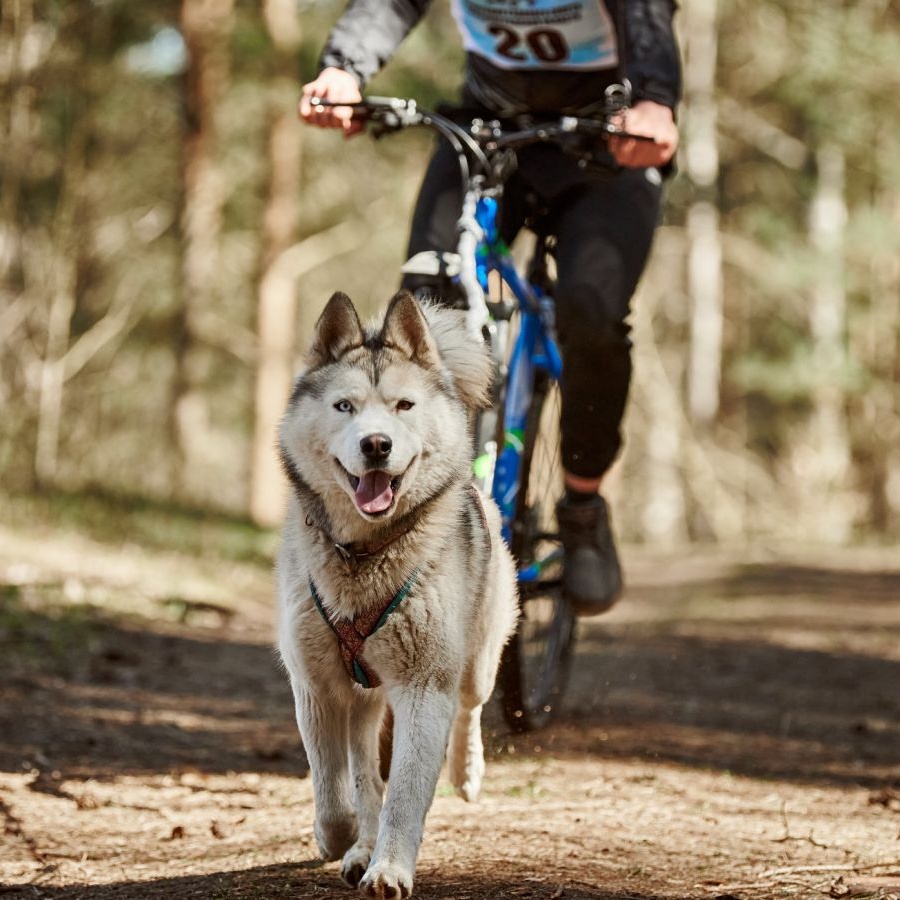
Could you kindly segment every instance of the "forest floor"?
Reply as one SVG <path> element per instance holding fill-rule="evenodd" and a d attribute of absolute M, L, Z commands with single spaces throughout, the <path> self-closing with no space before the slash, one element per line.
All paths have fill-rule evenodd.
<path fill-rule="evenodd" d="M 742 900 L 794 897 L 900 898 L 900 555 L 886 551 L 821 552 L 765 548 L 660 556 L 626 547 L 629 595 L 609 616 L 580 625 L 572 682 L 560 720 L 539 734 L 512 738 L 493 707 L 487 713 L 488 770 L 482 799 L 465 804 L 442 781 L 427 824 L 416 880 L 416 897 L 635 900 Z M 0 522 L 0 895 L 28 898 L 352 898 L 333 865 L 318 862 L 312 834 L 311 785 L 293 720 L 291 695 L 272 648 L 274 606 L 270 559 L 276 539 L 237 523 L 151 509 L 130 511 L 90 498 L 42 501 L 4 499 Z"/>

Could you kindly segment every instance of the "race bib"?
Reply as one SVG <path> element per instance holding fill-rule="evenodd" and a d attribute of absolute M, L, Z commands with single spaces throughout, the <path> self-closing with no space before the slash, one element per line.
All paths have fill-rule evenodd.
<path fill-rule="evenodd" d="M 453 12 L 461 32 L 466 50 L 481 56 L 500 68 L 511 69 L 603 69 L 615 66 L 618 61 L 616 30 L 603 0 L 453 0 Z"/>

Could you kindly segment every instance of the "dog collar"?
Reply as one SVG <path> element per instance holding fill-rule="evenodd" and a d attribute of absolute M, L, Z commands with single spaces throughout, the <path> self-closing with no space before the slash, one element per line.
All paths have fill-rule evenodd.
<path fill-rule="evenodd" d="M 381 628 L 385 623 L 388 617 L 408 595 L 418 575 L 418 567 L 384 606 L 372 607 L 352 619 L 336 619 L 330 614 L 324 600 L 310 576 L 309 587 L 313 601 L 320 614 L 337 636 L 341 656 L 346 670 L 353 681 L 365 688 L 375 688 L 382 682 L 360 657 L 365 640 Z"/>
<path fill-rule="evenodd" d="M 354 574 L 359 570 L 360 565 L 379 553 L 395 542 L 407 535 L 415 528 L 415 522 L 380 544 L 358 546 L 353 542 L 341 543 L 335 540 L 328 529 L 317 521 L 307 513 L 305 520 L 307 526 L 317 528 L 332 545 L 335 551 L 348 570 Z M 469 483 L 468 492 L 474 498 L 483 525 L 490 541 L 489 529 L 481 497 L 474 485 Z M 428 500 L 429 504 L 444 494 L 449 484 Z"/>
<path fill-rule="evenodd" d="M 307 526 L 317 528 L 332 546 L 341 560 L 350 572 L 354 574 L 358 571 L 360 565 L 412 531 L 414 524 L 379 544 L 358 546 L 355 542 L 341 543 L 335 540 L 327 528 L 318 523 L 307 514 L 305 521 Z"/>
<path fill-rule="evenodd" d="M 341 543 L 335 541 L 328 535 L 338 555 L 352 573 L 358 571 L 360 564 L 383 550 L 410 532 L 410 528 L 382 543 L 374 546 L 365 545 L 360 548 L 356 547 L 353 542 Z"/>

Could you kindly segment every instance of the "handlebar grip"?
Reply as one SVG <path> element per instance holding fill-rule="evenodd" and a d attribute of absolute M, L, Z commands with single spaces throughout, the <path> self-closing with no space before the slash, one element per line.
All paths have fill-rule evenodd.
<path fill-rule="evenodd" d="M 368 108 L 365 100 L 356 102 L 344 102 L 334 101 L 318 97 L 312 97 L 309 102 L 312 107 L 327 108 L 345 107 L 357 110 L 363 110 Z"/>
<path fill-rule="evenodd" d="M 389 114 L 394 111 L 403 107 L 394 107 L 387 102 L 382 103 L 381 101 L 389 101 L 393 98 L 368 98 L 355 102 L 338 102 L 313 96 L 310 100 L 310 105 L 315 108 L 334 108 L 343 107 L 352 109 L 352 118 L 358 121 L 367 122 L 381 119 L 385 113 Z"/>

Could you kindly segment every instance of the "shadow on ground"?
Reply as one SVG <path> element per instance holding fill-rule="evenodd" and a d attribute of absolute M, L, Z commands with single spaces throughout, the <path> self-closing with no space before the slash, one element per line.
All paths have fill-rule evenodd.
<path fill-rule="evenodd" d="M 518 752 L 538 747 L 551 754 L 588 753 L 600 756 L 665 761 L 741 774 L 806 782 L 884 786 L 900 783 L 900 663 L 856 655 L 780 648 L 763 642 L 646 635 L 637 642 L 620 641 L 613 635 L 592 639 L 591 649 L 580 652 L 575 665 L 583 673 L 572 677 L 582 683 L 570 689 L 558 721 L 542 732 L 519 740 Z"/>
<path fill-rule="evenodd" d="M 84 613 L 74 633 L 56 618 L 20 609 L 17 628 L 33 642 L 28 657 L 0 674 L 0 771 L 57 770 L 65 776 L 103 779 L 122 775 L 179 771 L 305 773 L 306 761 L 297 735 L 290 691 L 272 646 L 240 640 L 229 629 L 177 629 L 168 622 L 162 631 L 147 623 L 131 626 L 107 620 L 96 612 Z"/>
<path fill-rule="evenodd" d="M 860 572 L 792 566 L 746 566 L 727 578 L 674 580 L 669 585 L 637 585 L 630 602 L 642 605 L 642 615 L 627 621 L 597 619 L 580 622 L 573 668 L 557 720 L 541 733 L 518 739 L 516 752 L 569 753 L 663 761 L 773 779 L 880 787 L 900 784 L 900 572 Z M 491 746 L 501 755 L 508 742 L 500 736 Z"/>
<path fill-rule="evenodd" d="M 775 778 L 880 786 L 900 783 L 900 658 L 895 648 L 900 645 L 900 618 L 892 612 L 900 595 L 900 573 L 748 568 L 732 579 L 680 584 L 667 589 L 637 587 L 634 602 L 657 614 L 583 625 L 562 717 L 543 733 L 512 739 L 501 727 L 495 709 L 489 719 L 489 747 L 496 757 L 514 746 L 517 752 L 632 757 Z M 59 623 L 39 612 L 19 609 L 18 634 L 51 636 L 35 645 L 33 657 L 0 672 L 0 771 L 60 771 L 63 777 L 106 779 L 121 775 L 181 771 L 303 773 L 306 763 L 294 727 L 291 695 L 271 647 L 228 626 L 204 629 L 121 624 L 86 611 L 91 620 L 64 639 L 54 637 Z M 0 656 L 17 637 L 0 631 Z M 46 778 L 36 778 L 35 789 L 53 788 Z"/>
<path fill-rule="evenodd" d="M 116 900 L 120 898 L 172 898 L 176 900 L 203 899 L 253 900 L 288 897 L 294 900 L 329 897 L 359 897 L 358 892 L 336 884 L 333 871 L 319 872 L 319 866 L 273 865 L 236 872 L 139 882 L 128 881 L 100 886 L 78 886 L 51 888 L 34 885 L 13 889 L 3 895 L 40 900 Z M 415 897 L 424 900 L 508 900 L 553 896 L 556 885 L 514 876 L 499 879 L 471 876 L 449 879 L 430 873 L 420 876 L 415 886 Z M 573 884 L 567 880 L 564 892 L 565 900 L 664 900 L 659 894 L 609 891 Z"/>
<path fill-rule="evenodd" d="M 646 595 L 659 593 L 670 598 L 674 593 L 706 593 L 721 598 L 763 595 L 768 598 L 792 598 L 812 595 L 824 600 L 837 600 L 849 607 L 858 600 L 879 601 L 900 601 L 900 570 L 844 569 L 822 566 L 775 563 L 754 563 L 737 566 L 723 575 L 705 574 L 702 569 L 692 576 L 690 560 L 686 559 L 678 567 L 664 565 L 656 577 L 639 586 L 640 593 Z M 678 569 L 671 576 L 668 572 L 669 568 Z"/>

